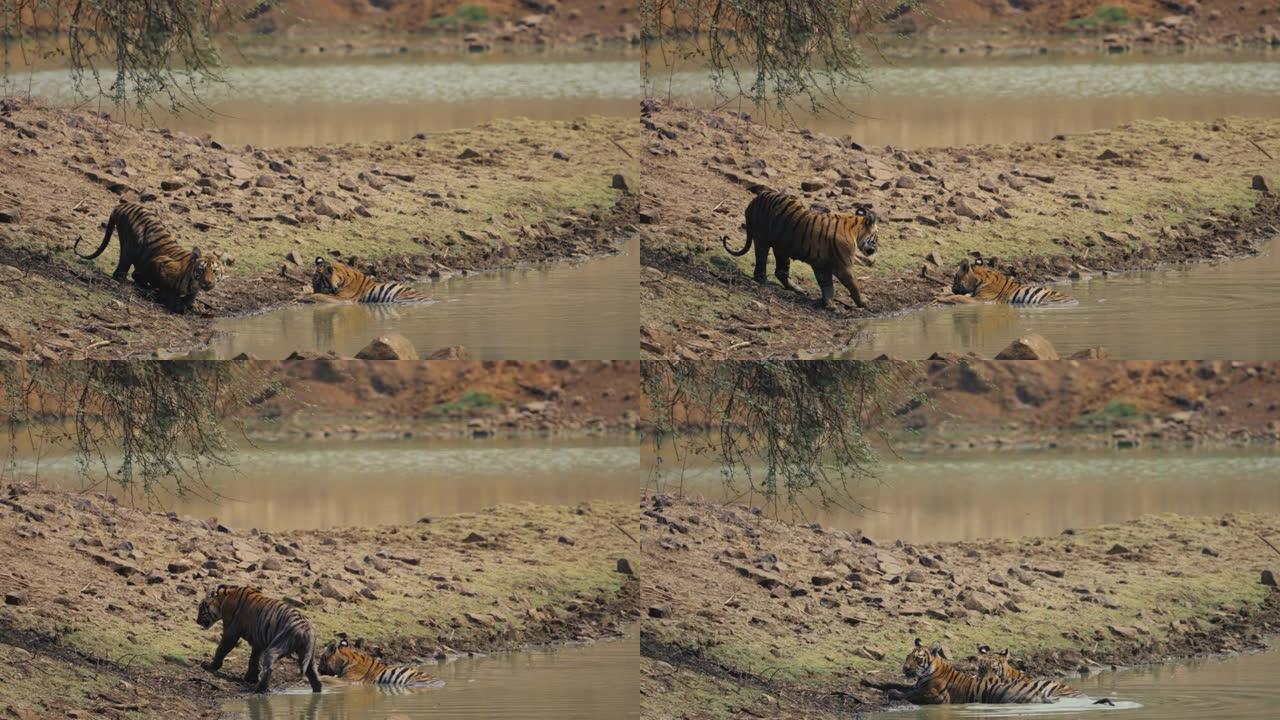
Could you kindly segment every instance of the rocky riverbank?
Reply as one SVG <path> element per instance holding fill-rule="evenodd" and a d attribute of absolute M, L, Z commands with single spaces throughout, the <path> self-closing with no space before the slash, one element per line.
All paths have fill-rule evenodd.
<path fill-rule="evenodd" d="M 0 489 L 0 550 L 8 560 L 0 573 L 0 711 L 14 718 L 77 717 L 216 717 L 219 702 L 237 693 L 248 650 L 233 651 L 223 672 L 213 676 L 198 666 L 213 652 L 217 631 L 203 631 L 193 622 L 199 599 L 212 583 L 250 583 L 303 609 L 325 641 L 340 631 L 370 639 L 404 662 L 429 663 L 463 653 L 514 649 L 534 644 L 614 637 L 638 614 L 633 510 L 614 503 L 585 503 L 571 508 L 522 504 L 445 518 L 425 518 L 412 526 L 278 532 L 226 527 L 214 519 L 202 520 L 131 509 L 102 494 L 72 494 L 12 485 Z M 282 661 L 277 668 L 277 687 L 300 681 L 295 666 Z"/>
<path fill-rule="evenodd" d="M 408 280 L 616 253 L 633 224 L 635 202 L 629 191 L 637 168 L 625 146 L 634 145 L 635 129 L 619 119 L 585 118 L 573 122 L 497 121 L 474 128 L 392 143 L 278 149 L 226 148 L 215 139 L 161 129 L 139 129 L 93 113 L 58 110 L 34 101 L 0 98 L 0 139 L 10 156 L 0 180 L 0 300 L 0 358 L 163 357 L 204 346 L 212 335 L 213 319 L 308 300 L 312 261 L 316 256 L 337 257 L 380 279 Z M 91 264 L 71 254 L 77 237 L 84 253 L 98 246 L 110 210 L 123 198 L 147 202 L 183 244 L 221 255 L 228 268 L 225 280 L 207 296 L 201 313 L 177 316 L 109 276 L 118 253 L 115 244 Z"/>
<path fill-rule="evenodd" d="M 1271 179 L 1280 172 L 1280 121 L 1229 118 L 1209 123 L 1143 121 L 1041 143 L 922 149 L 864 148 L 853 138 L 835 138 L 808 131 L 771 129 L 735 113 L 700 111 L 647 99 L 642 112 L 641 255 L 641 346 L 646 357 L 720 358 L 828 355 L 853 346 L 859 329 L 847 319 L 897 311 L 947 298 L 956 264 L 972 250 L 1000 258 L 1002 266 L 1020 280 L 1043 281 L 1253 253 L 1280 228 L 1280 209 Z M 807 266 L 794 265 L 792 275 L 809 298 L 784 290 L 773 280 L 762 288 L 752 280 L 753 253 L 734 259 L 720 245 L 725 235 L 736 248 L 742 245 L 742 213 L 756 184 L 801 195 L 806 203 L 844 211 L 868 203 L 882 219 L 875 265 L 854 270 L 870 310 L 817 311 L 810 304 L 818 289 Z M 842 288 L 836 298 L 850 304 Z"/>
<path fill-rule="evenodd" d="M 1025 668 L 1040 675 L 1074 675 L 1111 667 L 1262 647 L 1264 635 L 1280 630 L 1280 598 L 1275 587 L 1280 558 L 1261 538 L 1280 538 L 1280 518 L 1240 513 L 1214 518 L 1147 516 L 1123 524 L 1071 530 L 1055 537 L 913 544 L 770 520 L 745 507 L 710 504 L 658 495 L 642 499 L 641 550 L 646 572 L 642 585 L 642 705 L 645 716 L 660 719 L 742 716 L 833 718 L 886 706 L 887 698 L 863 682 L 902 681 L 900 666 L 915 637 L 941 641 L 960 659 L 970 655 L 978 642 L 1009 648 Z"/>

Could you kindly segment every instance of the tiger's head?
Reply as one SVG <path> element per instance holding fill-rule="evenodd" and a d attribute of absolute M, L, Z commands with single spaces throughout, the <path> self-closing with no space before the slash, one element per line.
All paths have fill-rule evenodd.
<path fill-rule="evenodd" d="M 359 665 L 367 665 L 372 661 L 373 657 L 358 648 L 362 644 L 358 640 L 356 645 L 351 645 L 345 637 L 328 644 L 318 658 L 318 670 L 320 674 L 340 677 L 344 676 L 349 668 Z"/>
<path fill-rule="evenodd" d="M 190 269 L 193 278 L 201 291 L 207 292 L 213 289 L 219 281 L 223 280 L 224 268 L 221 258 L 215 253 L 202 253 L 199 247 L 193 247 L 190 260 Z"/>
<path fill-rule="evenodd" d="M 331 261 L 319 256 L 315 258 L 315 270 L 312 280 L 313 291 L 317 293 L 336 294 L 349 282 L 352 273 L 351 269 L 344 264 L 336 261 Z"/>
<path fill-rule="evenodd" d="M 207 629 L 223 618 L 223 602 L 231 592 L 239 588 L 223 584 L 212 587 L 204 599 L 200 602 L 196 622 L 202 629 Z"/>
<path fill-rule="evenodd" d="M 909 679 L 925 679 L 936 673 L 939 668 L 939 660 L 942 656 L 941 647 L 936 644 L 926 649 L 920 638 L 916 638 L 913 647 L 904 661 L 902 670 L 904 675 Z"/>
<path fill-rule="evenodd" d="M 874 211 L 868 208 L 859 207 L 852 213 L 838 213 L 842 226 L 853 236 L 858 251 L 867 258 L 871 258 L 876 252 L 878 248 L 877 227 L 877 217 Z"/>
<path fill-rule="evenodd" d="M 961 261 L 953 278 L 952 292 L 958 295 L 969 295 L 975 292 L 994 275 L 998 274 L 995 268 L 997 260 L 993 257 L 985 260 L 980 256 L 976 256 L 973 260 L 967 259 Z"/>
<path fill-rule="evenodd" d="M 977 646 L 977 673 L 979 678 L 993 675 L 1001 680 L 1009 681 L 1017 679 L 1017 673 L 1008 661 L 1009 652 L 1008 647 L 997 653 L 993 653 L 988 645 L 981 644 Z"/>

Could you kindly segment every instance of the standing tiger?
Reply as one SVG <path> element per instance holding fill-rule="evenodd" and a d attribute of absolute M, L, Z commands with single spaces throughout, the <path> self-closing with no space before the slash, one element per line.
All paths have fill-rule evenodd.
<path fill-rule="evenodd" d="M 324 675 L 336 676 L 354 682 L 380 685 L 432 687 L 441 687 L 444 683 L 429 676 L 420 674 L 420 670 L 416 667 L 404 665 L 391 666 L 356 646 L 350 645 L 346 639 L 329 643 L 321 655 L 319 661 L 319 672 Z"/>
<path fill-rule="evenodd" d="M 728 244 L 728 236 L 722 237 L 722 245 L 731 255 L 742 256 L 755 244 L 754 280 L 762 284 L 767 282 L 766 269 L 770 248 L 775 256 L 775 276 L 783 286 L 796 292 L 802 292 L 789 281 L 789 266 L 792 259 L 807 263 L 812 267 L 822 294 L 816 305 L 823 308 L 828 307 L 834 293 L 833 274 L 849 292 L 858 308 L 865 308 L 866 304 L 854 281 L 852 270 L 854 259 L 868 260 L 877 250 L 876 228 L 877 220 L 875 212 L 860 207 L 853 213 L 819 213 L 806 209 L 799 200 L 772 190 L 762 190 L 748 205 L 745 212 L 746 243 L 740 251 L 733 251 Z"/>
<path fill-rule="evenodd" d="M 1046 287 L 1023 285 L 995 269 L 997 259 L 989 258 L 985 261 L 978 255 L 974 260 L 965 259 L 960 264 L 953 278 L 952 291 L 958 295 L 970 295 L 979 300 L 1011 304 L 1052 305 L 1073 305 L 1079 303 L 1076 299 Z"/>
<path fill-rule="evenodd" d="M 154 214 L 145 206 L 124 200 L 110 214 L 102 244 L 90 255 L 81 255 L 77 250 L 80 239 L 76 240 L 73 249 L 80 258 L 93 259 L 103 254 L 114 231 L 118 231 L 120 250 L 118 262 L 113 274 L 115 280 L 123 282 L 133 266 L 133 280 L 138 286 L 157 290 L 163 303 L 172 311 L 182 313 L 190 309 L 200 291 L 209 292 L 223 277 L 223 264 L 215 254 L 203 254 L 198 246 L 189 251 L 182 248 Z"/>
<path fill-rule="evenodd" d="M 223 623 L 222 635 L 212 660 L 202 667 L 214 673 L 220 668 L 226 656 L 242 639 L 247 640 L 252 650 L 244 682 L 256 685 L 256 692 L 268 691 L 272 665 L 278 657 L 292 655 L 297 658 L 301 672 L 306 676 L 313 692 L 321 692 L 322 688 L 314 655 L 315 635 L 311 624 L 299 610 L 252 587 L 221 584 L 212 589 L 199 605 L 197 623 L 206 630 L 219 620 Z"/>
<path fill-rule="evenodd" d="M 318 295 L 317 299 L 332 296 L 334 300 L 344 300 L 365 303 L 387 303 L 399 301 L 411 301 L 420 299 L 416 291 L 409 286 L 395 282 L 379 283 L 357 270 L 341 262 L 327 260 L 322 257 L 316 257 L 312 283 L 313 291 Z"/>

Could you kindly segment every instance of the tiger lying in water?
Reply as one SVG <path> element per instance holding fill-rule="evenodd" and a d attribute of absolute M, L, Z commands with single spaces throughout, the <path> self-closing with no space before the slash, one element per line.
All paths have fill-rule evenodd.
<path fill-rule="evenodd" d="M 340 301 L 354 301 L 362 303 L 387 303 L 401 301 L 412 301 L 420 299 L 416 291 L 409 286 L 395 282 L 379 283 L 357 270 L 341 262 L 330 261 L 322 257 L 316 257 L 312 284 L 316 300 L 333 302 Z"/>
<path fill-rule="evenodd" d="M 901 688 L 900 697 L 918 705 L 979 703 L 996 704 L 1037 703 L 1053 703 L 1065 697 L 1086 697 L 1072 688 L 1052 680 L 1035 680 L 1024 675 L 1007 664 L 1007 660 L 979 649 L 979 671 L 976 675 L 963 671 L 947 660 L 940 645 L 936 643 L 926 649 L 918 637 L 903 664 L 903 674 L 915 684 Z M 1093 704 L 1113 704 L 1110 700 L 1103 698 Z"/>
<path fill-rule="evenodd" d="M 256 692 L 267 692 L 273 663 L 281 656 L 292 655 L 296 657 L 301 671 L 307 678 L 313 692 L 322 692 L 314 654 L 315 637 L 312 626 L 299 610 L 277 599 L 269 597 L 252 587 L 221 584 L 213 588 L 199 605 L 197 622 L 201 628 L 208 629 L 219 620 L 223 622 L 222 635 L 213 658 L 203 668 L 214 673 L 220 668 L 226 656 L 242 639 L 247 640 L 252 650 L 245 682 L 256 685 Z"/>
<path fill-rule="evenodd" d="M 224 276 L 222 261 L 213 253 L 204 254 L 197 246 L 188 251 L 180 246 L 154 213 L 145 206 L 124 200 L 112 212 L 107 222 L 105 235 L 99 247 L 92 254 L 84 255 L 78 252 L 79 237 L 72 248 L 80 258 L 93 259 L 104 253 L 113 232 L 117 232 L 120 248 L 118 261 L 112 278 L 123 283 L 132 267 L 134 283 L 140 287 L 156 289 L 162 302 L 173 312 L 184 313 L 192 307 L 198 293 L 211 291 Z"/>
<path fill-rule="evenodd" d="M 958 295 L 970 295 L 979 300 L 1011 304 L 1052 305 L 1073 305 L 1078 303 L 1077 299 L 1043 286 L 1022 285 L 1007 275 L 995 269 L 997 259 L 989 258 L 985 261 L 979 256 L 972 260 L 966 259 L 961 262 L 953 278 L 952 292 Z"/>
<path fill-rule="evenodd" d="M 361 649 L 359 640 L 354 647 L 345 639 L 329 643 L 321 655 L 319 661 L 319 672 L 324 675 L 336 676 L 352 682 L 384 685 L 426 687 L 442 687 L 444 682 L 433 678 L 429 675 L 421 674 L 419 668 L 403 665 L 391 666 Z"/>

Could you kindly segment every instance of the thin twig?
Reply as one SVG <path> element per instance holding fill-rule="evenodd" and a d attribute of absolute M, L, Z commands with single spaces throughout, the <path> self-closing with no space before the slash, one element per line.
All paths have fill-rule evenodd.
<path fill-rule="evenodd" d="M 1280 549 L 1279 549 L 1259 533 L 1257 536 L 1269 547 L 1280 556 Z"/>
<path fill-rule="evenodd" d="M 612 523 L 617 529 L 625 535 L 633 542 L 639 545 L 639 541 L 626 530 L 616 523 Z"/>
<path fill-rule="evenodd" d="M 610 141 L 617 147 L 629 158 L 634 159 L 634 156 L 623 146 L 614 139 L 610 137 Z"/>
<path fill-rule="evenodd" d="M 1247 138 L 1250 143 L 1261 152 L 1269 159 L 1273 160 L 1276 159 L 1256 142 L 1250 138 Z"/>

